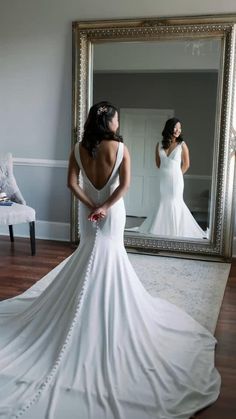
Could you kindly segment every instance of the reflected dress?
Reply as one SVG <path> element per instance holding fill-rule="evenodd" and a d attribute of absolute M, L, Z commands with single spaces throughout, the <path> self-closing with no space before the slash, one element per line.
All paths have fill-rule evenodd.
<path fill-rule="evenodd" d="M 157 208 L 153 212 L 142 224 L 139 228 L 138 231 L 145 234 L 146 233 L 163 236 L 168 236 L 192 238 L 207 238 L 207 233 L 203 231 L 194 218 L 185 203 L 183 197 L 184 185 L 183 174 L 181 168 L 181 162 L 182 146 L 184 142 L 177 145 L 168 156 L 163 148 L 159 143 L 160 167 L 160 200 Z"/>
<path fill-rule="evenodd" d="M 119 199 L 109 210 L 106 218 L 92 224 L 87 218 L 90 210 L 80 203 L 80 215 L 81 241 L 79 247 L 70 257 L 23 294 L 0 303 L 0 418 L 47 419 L 188 419 L 193 413 L 216 400 L 219 394 L 220 377 L 214 366 L 215 339 L 208 331 L 182 310 L 162 299 L 154 298 L 144 289 L 129 261 L 123 242 L 123 234 L 125 222 L 125 211 L 123 199 Z M 109 180 L 101 190 L 96 189 L 87 177 L 81 163 L 78 143 L 75 149 L 75 155 L 83 176 L 83 188 L 97 205 L 103 203 L 119 184 L 119 167 L 123 158 L 123 144 L 119 143 L 116 162 Z"/>

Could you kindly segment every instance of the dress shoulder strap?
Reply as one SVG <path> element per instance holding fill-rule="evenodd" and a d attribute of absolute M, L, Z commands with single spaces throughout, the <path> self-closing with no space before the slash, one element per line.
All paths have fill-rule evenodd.
<path fill-rule="evenodd" d="M 118 168 L 122 162 L 124 154 L 124 143 L 120 142 L 119 142 L 117 154 L 116 165 L 117 169 Z"/>
<path fill-rule="evenodd" d="M 116 158 L 115 166 L 114 167 L 111 175 L 109 181 L 111 181 L 117 173 L 120 165 L 121 165 L 123 159 L 124 151 L 124 144 L 121 142 L 119 142 L 118 147 Z"/>
<path fill-rule="evenodd" d="M 158 144 L 158 150 L 160 153 L 161 150 L 165 150 L 163 148 L 162 141 L 160 141 L 156 144 Z"/>
<path fill-rule="evenodd" d="M 75 144 L 74 151 L 75 158 L 81 170 L 82 168 L 81 160 L 80 157 L 80 142 L 78 142 Z"/>
<path fill-rule="evenodd" d="M 159 141 L 157 145 L 158 149 L 157 147 L 160 157 L 163 152 L 165 153 L 165 152 L 163 148 L 161 140 L 160 143 Z"/>

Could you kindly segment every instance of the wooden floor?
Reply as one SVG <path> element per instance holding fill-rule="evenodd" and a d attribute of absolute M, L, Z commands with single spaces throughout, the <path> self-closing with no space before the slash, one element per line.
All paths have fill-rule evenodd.
<path fill-rule="evenodd" d="M 37 251 L 36 256 L 30 256 L 30 249 L 29 240 L 25 239 L 16 238 L 13 246 L 8 239 L 0 236 L 0 299 L 12 297 L 24 291 L 58 264 L 73 252 L 74 247 L 67 243 L 37 240 Z M 236 260 L 234 260 L 232 266 L 216 330 L 216 337 L 218 341 L 216 352 L 216 365 L 222 377 L 222 386 L 220 396 L 216 403 L 203 411 L 194 416 L 195 418 L 204 419 L 236 419 Z"/>

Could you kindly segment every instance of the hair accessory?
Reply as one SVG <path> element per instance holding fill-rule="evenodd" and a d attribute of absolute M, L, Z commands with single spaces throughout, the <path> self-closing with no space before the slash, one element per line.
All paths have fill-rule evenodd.
<path fill-rule="evenodd" d="M 97 111 L 97 115 L 102 115 L 100 114 L 107 113 L 108 112 L 108 108 L 106 106 L 103 106 L 99 107 Z"/>

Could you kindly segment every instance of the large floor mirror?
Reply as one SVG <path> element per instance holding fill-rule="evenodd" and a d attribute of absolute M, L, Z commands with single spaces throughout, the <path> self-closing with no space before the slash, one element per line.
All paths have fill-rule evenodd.
<path fill-rule="evenodd" d="M 91 105 L 102 100 L 108 100 L 119 108 L 120 131 L 130 151 L 132 162 L 132 177 L 130 190 L 125 198 L 127 218 L 125 232 L 125 243 L 128 248 L 138 252 L 187 254 L 197 257 L 231 258 L 234 203 L 233 196 L 236 122 L 234 89 L 235 79 L 235 28 L 236 16 L 213 16 L 206 17 L 80 22 L 73 22 L 73 143 L 80 141 L 87 112 Z M 189 150 L 190 167 L 183 177 L 181 171 L 172 173 L 171 188 L 168 176 L 176 163 L 178 147 L 172 153 L 164 155 L 160 171 L 156 164 L 156 150 L 162 150 L 162 132 L 166 121 L 174 117 L 180 121 L 183 139 Z M 79 237 L 77 201 L 72 199 L 72 241 L 77 241 Z M 175 217 L 180 217 L 184 228 L 180 230 L 175 228 Z M 181 199 L 181 188 L 184 184 L 184 191 Z M 166 172 L 162 171 L 165 160 Z M 176 191 L 180 190 L 180 198 Z"/>

